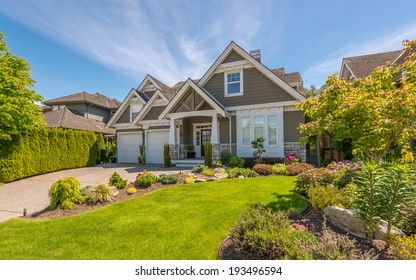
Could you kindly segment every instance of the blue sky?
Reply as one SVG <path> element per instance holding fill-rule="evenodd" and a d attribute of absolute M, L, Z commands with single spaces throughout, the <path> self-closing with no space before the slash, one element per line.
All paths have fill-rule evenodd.
<path fill-rule="evenodd" d="M 99 92 L 122 101 L 130 89 L 138 86 L 148 72 L 170 86 L 189 77 L 199 79 L 232 40 L 248 51 L 261 48 L 263 63 L 270 68 L 285 67 L 287 72 L 299 71 L 302 75 L 306 86 L 323 84 L 327 76 L 339 71 L 343 57 L 401 49 L 402 39 L 416 39 L 416 0 L 378 1 L 331 1 L 269 0 L 245 1 L 229 0 L 207 1 L 153 0 L 149 1 L 123 0 L 23 0 L 16 1 L 0 0 L 0 31 L 5 33 L 7 42 L 13 53 L 26 59 L 32 66 L 31 76 L 36 82 L 35 88 L 46 100 L 82 91 Z"/>

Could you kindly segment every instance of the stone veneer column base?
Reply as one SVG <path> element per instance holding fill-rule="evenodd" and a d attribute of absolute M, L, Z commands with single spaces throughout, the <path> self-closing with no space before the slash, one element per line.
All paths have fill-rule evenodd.
<path fill-rule="evenodd" d="M 175 144 L 169 144 L 169 149 L 171 160 L 175 160 L 178 159 L 178 153 L 179 145 Z"/>
<path fill-rule="evenodd" d="M 293 153 L 300 156 L 302 161 L 302 162 L 306 162 L 306 146 L 297 142 L 285 142 L 284 145 L 284 155 L 286 156 Z"/>
<path fill-rule="evenodd" d="M 220 144 L 212 144 L 212 157 L 213 161 L 219 160 L 221 158 L 220 155 Z"/>

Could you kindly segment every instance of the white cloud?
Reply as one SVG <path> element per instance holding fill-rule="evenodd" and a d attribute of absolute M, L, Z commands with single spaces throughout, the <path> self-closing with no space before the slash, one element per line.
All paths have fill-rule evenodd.
<path fill-rule="evenodd" d="M 413 24 L 406 27 L 376 37 L 364 42 L 358 42 L 350 44 L 324 57 L 322 61 L 315 64 L 308 68 L 303 75 L 304 81 L 306 82 L 306 86 L 313 84 L 320 87 L 325 82 L 327 77 L 335 73 L 340 71 L 342 59 L 346 57 L 377 53 L 395 50 L 403 48 L 402 43 L 403 39 L 416 39 L 416 25 Z"/>
<path fill-rule="evenodd" d="M 189 77 L 200 78 L 226 45 L 233 39 L 244 47 L 251 45 L 262 24 L 261 3 L 254 6 L 248 1 L 224 1 L 202 2 L 197 5 L 192 1 L 175 1 L 95 0 L 83 1 L 59 0 L 28 0 L 24 3 L 20 1 L 10 1 L 1 4 L 0 11 L 91 59 L 134 78 L 138 85 L 147 72 L 170 85 Z"/>

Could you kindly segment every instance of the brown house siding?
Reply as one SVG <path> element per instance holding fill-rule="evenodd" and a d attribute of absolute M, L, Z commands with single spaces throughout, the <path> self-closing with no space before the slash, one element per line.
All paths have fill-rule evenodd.
<path fill-rule="evenodd" d="M 219 118 L 220 130 L 220 143 L 222 144 L 226 144 L 230 143 L 229 134 L 229 119 L 227 118 Z M 232 143 L 236 143 L 236 118 L 237 117 L 233 116 L 231 118 L 231 131 Z"/>
<path fill-rule="evenodd" d="M 301 137 L 303 136 L 299 131 L 297 128 L 299 124 L 304 123 L 304 116 L 302 111 L 287 111 L 289 112 L 284 112 L 284 141 L 287 142 L 298 142 Z"/>
<path fill-rule="evenodd" d="M 205 89 L 210 93 L 222 104 L 226 107 L 269 103 L 295 100 L 294 98 L 264 75 L 255 68 L 243 69 L 243 96 L 225 97 L 224 94 L 224 74 L 220 73 L 214 74 L 211 78 L 205 85 Z"/>
<path fill-rule="evenodd" d="M 155 106 L 150 109 L 144 117 L 143 120 L 157 120 L 162 111 L 167 107 L 165 106 Z"/>
<path fill-rule="evenodd" d="M 128 105 L 116 123 L 118 124 L 119 123 L 130 123 L 130 105 Z"/>
<path fill-rule="evenodd" d="M 224 60 L 222 63 L 226 63 L 233 62 L 237 61 L 244 60 L 244 58 L 238 54 L 238 53 L 233 50 Z"/>

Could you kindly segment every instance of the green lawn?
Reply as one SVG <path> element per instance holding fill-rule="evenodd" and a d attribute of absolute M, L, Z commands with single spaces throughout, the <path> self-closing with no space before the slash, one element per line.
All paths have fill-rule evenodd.
<path fill-rule="evenodd" d="M 294 192 L 294 177 L 265 177 L 261 178 L 237 179 L 177 186 L 163 189 L 150 194 L 72 217 L 42 221 L 10 220 L 0 224 L 0 259 L 152 259 L 216 259 L 219 246 L 247 204 L 253 202 L 262 202 L 274 209 L 296 208 L 302 211 L 307 208 L 307 202 L 303 197 Z"/>

